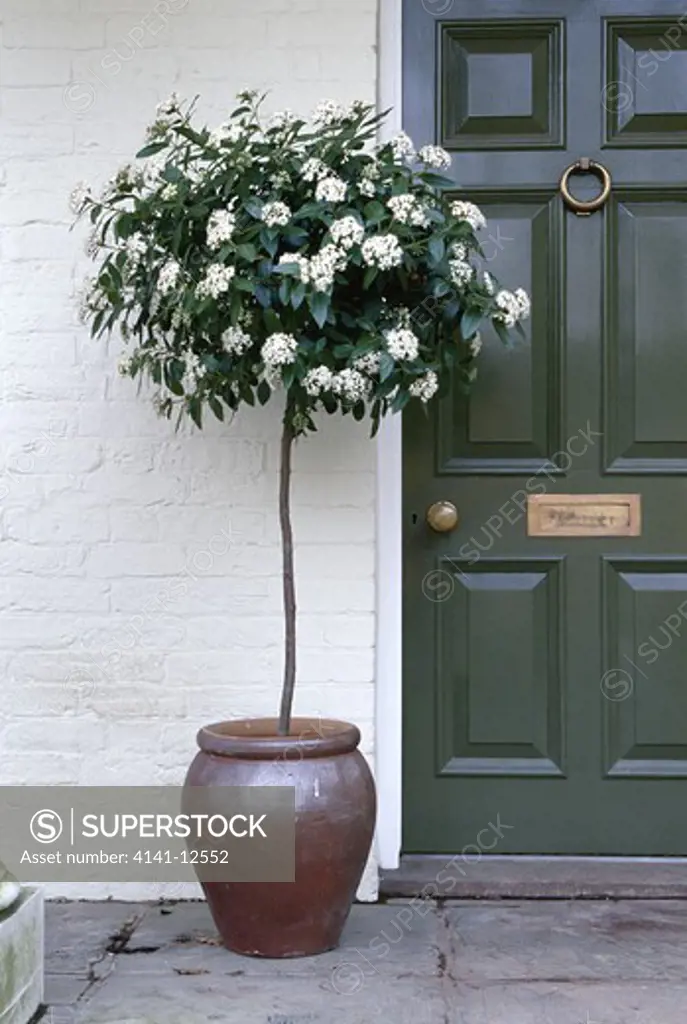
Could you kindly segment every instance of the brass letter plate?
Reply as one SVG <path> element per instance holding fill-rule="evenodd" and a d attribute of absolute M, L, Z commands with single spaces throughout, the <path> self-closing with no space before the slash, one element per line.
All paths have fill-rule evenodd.
<path fill-rule="evenodd" d="M 600 494 L 576 495 L 536 495 L 528 497 L 528 535 L 543 537 L 639 536 L 641 532 L 641 496 L 637 494 Z"/>

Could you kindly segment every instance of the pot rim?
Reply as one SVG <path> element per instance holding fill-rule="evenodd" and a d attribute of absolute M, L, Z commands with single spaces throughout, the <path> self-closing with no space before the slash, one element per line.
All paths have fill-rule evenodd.
<path fill-rule="evenodd" d="M 353 724 L 338 720 L 313 717 L 293 717 L 288 737 L 277 734 L 278 718 L 252 718 L 223 721 L 202 727 L 197 733 L 197 742 L 201 751 L 212 755 L 242 759 L 265 760 L 278 759 L 295 763 L 305 758 L 318 758 L 345 754 L 357 750 L 361 737 L 360 730 Z"/>

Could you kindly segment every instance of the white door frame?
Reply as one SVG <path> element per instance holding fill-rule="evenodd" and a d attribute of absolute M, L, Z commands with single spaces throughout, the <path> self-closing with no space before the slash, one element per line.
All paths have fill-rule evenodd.
<path fill-rule="evenodd" d="M 375 760 L 379 807 L 377 829 L 377 849 L 380 866 L 390 871 L 398 867 L 401 847 L 402 799 L 402 442 L 401 415 L 386 417 L 379 432 L 376 453 L 376 657 Z M 383 137 L 389 137 L 402 129 L 402 0 L 379 0 L 378 21 L 378 82 L 377 101 L 379 110 L 393 108 L 383 129 Z"/>

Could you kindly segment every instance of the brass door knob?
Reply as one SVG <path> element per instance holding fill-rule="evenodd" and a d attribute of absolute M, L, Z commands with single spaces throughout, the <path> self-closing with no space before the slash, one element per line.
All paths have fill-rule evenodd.
<path fill-rule="evenodd" d="M 436 532 L 442 533 L 452 531 L 457 526 L 459 519 L 458 511 L 455 505 L 449 501 L 440 501 L 434 503 L 427 509 L 426 518 L 428 525 Z"/>

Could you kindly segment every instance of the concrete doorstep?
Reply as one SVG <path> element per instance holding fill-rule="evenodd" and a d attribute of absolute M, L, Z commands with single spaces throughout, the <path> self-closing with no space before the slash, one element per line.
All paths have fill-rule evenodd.
<path fill-rule="evenodd" d="M 247 959 L 229 953 L 221 947 L 205 904 L 52 903 L 47 906 L 46 983 L 47 1012 L 40 1024 L 369 1024 L 372 1020 L 390 1024 L 683 1024 L 687 1018 L 687 903 L 677 900 L 633 901 L 597 901 L 399 902 L 354 906 L 340 950 L 314 958 L 284 961 Z"/>
<path fill-rule="evenodd" d="M 26 1024 L 35 1014 L 43 1000 L 43 957 L 44 945 L 43 922 L 43 898 L 40 890 L 27 888 L 22 893 L 18 901 L 0 915 L 0 1024 Z"/>

